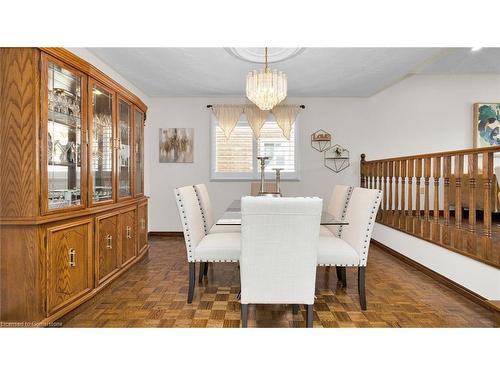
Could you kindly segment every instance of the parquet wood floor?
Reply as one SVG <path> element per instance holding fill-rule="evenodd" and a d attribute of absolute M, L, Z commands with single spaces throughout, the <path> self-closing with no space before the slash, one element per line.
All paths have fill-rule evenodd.
<path fill-rule="evenodd" d="M 187 274 L 187 263 L 183 238 L 152 237 L 150 241 L 151 247 L 149 254 L 139 263 L 95 297 L 60 320 L 64 327 L 240 327 L 240 307 L 237 295 L 239 288 L 239 272 L 236 264 L 214 263 L 202 284 L 197 284 L 192 305 L 186 303 L 188 285 Z M 417 270 L 372 245 L 366 275 L 368 310 L 360 310 L 358 299 L 356 270 L 348 270 L 348 287 L 344 290 L 337 281 L 335 269 L 319 268 L 317 274 L 317 297 L 314 307 L 314 327 L 494 327 L 496 323 L 494 313 L 468 300 Z M 281 305 L 259 305 L 249 307 L 249 327 L 305 327 L 305 311 L 302 305 L 299 314 L 293 316 L 291 306 Z"/>

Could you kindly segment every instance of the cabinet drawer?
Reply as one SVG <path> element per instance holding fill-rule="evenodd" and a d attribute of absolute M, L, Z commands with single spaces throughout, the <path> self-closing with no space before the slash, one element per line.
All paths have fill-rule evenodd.
<path fill-rule="evenodd" d="M 96 283 L 97 286 L 118 271 L 119 267 L 119 232 L 119 213 L 113 213 L 115 214 L 101 216 L 96 218 Z"/>
<path fill-rule="evenodd" d="M 136 221 L 136 209 L 134 208 L 120 214 L 121 242 L 121 266 L 125 266 L 127 264 L 135 258 L 137 253 L 137 239 L 136 232 L 137 234 Z"/>
<path fill-rule="evenodd" d="M 148 242 L 147 236 L 148 232 L 148 224 L 147 203 L 144 203 L 138 206 L 138 246 L 139 252 L 144 251 Z"/>
<path fill-rule="evenodd" d="M 92 258 L 92 219 L 89 219 L 47 228 L 47 252 L 48 256 L 47 275 L 47 310 L 48 315 L 78 299 L 84 294 L 90 291 L 93 287 Z"/>

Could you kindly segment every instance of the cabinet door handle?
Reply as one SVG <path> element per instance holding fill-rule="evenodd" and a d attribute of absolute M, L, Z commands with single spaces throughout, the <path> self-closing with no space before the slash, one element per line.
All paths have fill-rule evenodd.
<path fill-rule="evenodd" d="M 112 247 L 112 236 L 108 234 L 106 237 L 106 243 L 107 241 L 106 248 L 111 249 Z"/>
<path fill-rule="evenodd" d="M 131 228 L 132 227 L 128 226 L 126 228 L 126 235 L 127 239 L 131 239 L 132 237 L 131 232 Z"/>
<path fill-rule="evenodd" d="M 70 248 L 68 251 L 69 261 L 69 266 L 72 267 L 76 267 L 76 250 L 74 248 Z"/>
<path fill-rule="evenodd" d="M 145 228 L 145 219 L 143 218 L 141 218 L 141 229 L 144 230 Z"/>

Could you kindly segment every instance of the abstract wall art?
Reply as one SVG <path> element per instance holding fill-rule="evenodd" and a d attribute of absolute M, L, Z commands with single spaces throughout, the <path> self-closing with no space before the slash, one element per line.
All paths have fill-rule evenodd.
<path fill-rule="evenodd" d="M 193 163 L 194 145 L 194 128 L 159 128 L 159 163 Z"/>
<path fill-rule="evenodd" d="M 500 103 L 475 103 L 473 107 L 473 125 L 474 147 L 479 147 L 500 146 Z"/>

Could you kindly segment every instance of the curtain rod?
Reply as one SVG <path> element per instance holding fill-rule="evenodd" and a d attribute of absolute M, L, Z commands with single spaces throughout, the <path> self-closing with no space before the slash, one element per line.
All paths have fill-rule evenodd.
<path fill-rule="evenodd" d="M 305 105 L 299 105 L 299 108 L 304 109 L 305 109 Z M 209 108 L 211 108 L 214 106 L 210 104 L 205 107 Z"/>

